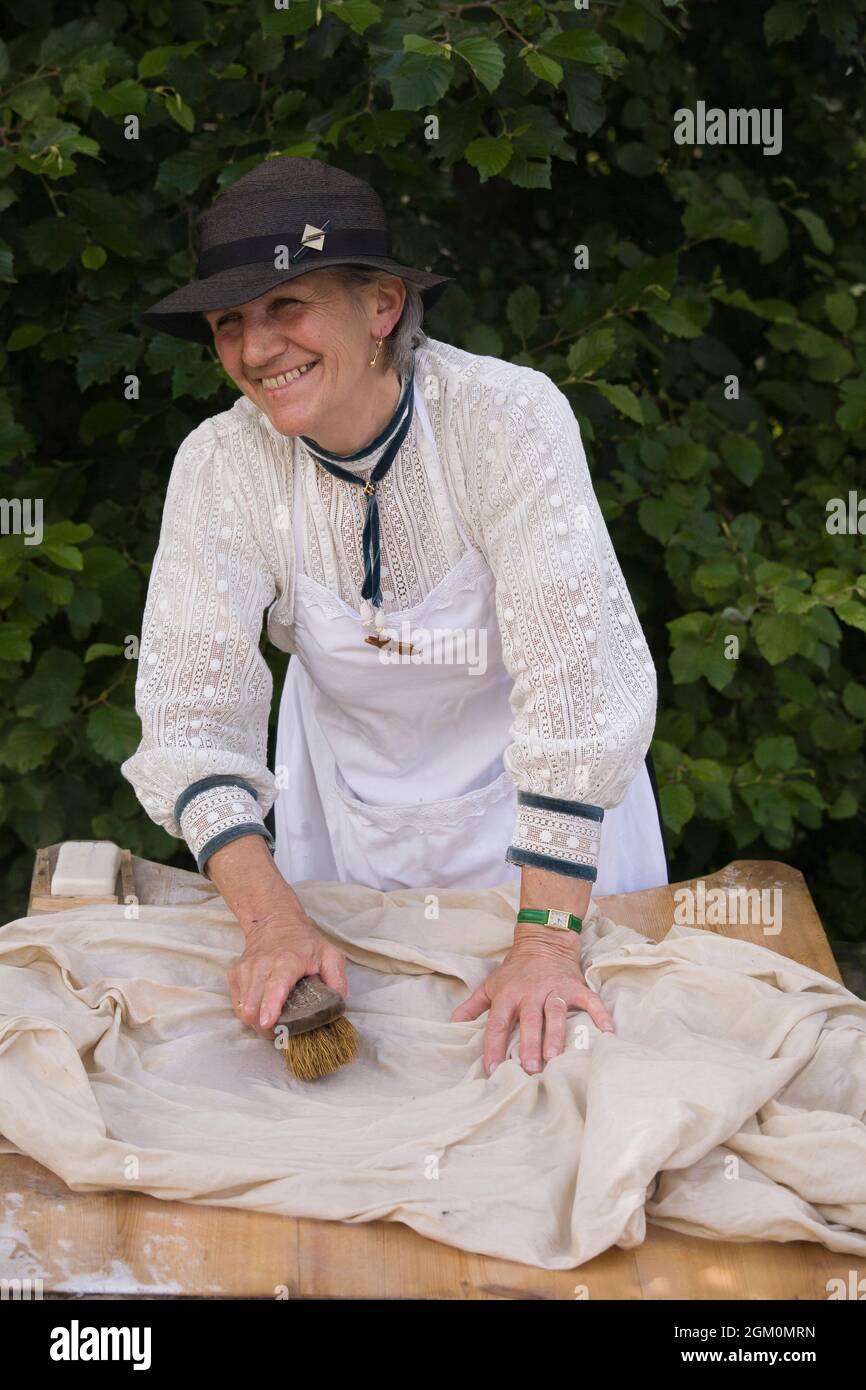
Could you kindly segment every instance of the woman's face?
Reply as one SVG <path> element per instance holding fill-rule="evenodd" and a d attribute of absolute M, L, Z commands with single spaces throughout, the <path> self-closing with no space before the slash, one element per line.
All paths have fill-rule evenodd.
<path fill-rule="evenodd" d="M 268 417 L 277 430 L 286 436 L 306 435 L 316 439 L 324 429 L 333 434 L 335 422 L 350 424 L 355 415 L 369 408 L 371 375 L 368 365 L 377 338 L 386 337 L 401 315 L 406 290 L 400 278 L 390 275 L 370 285 L 348 285 L 339 273 L 326 268 L 301 275 L 240 306 L 205 313 L 212 330 L 214 346 L 225 370 L 237 385 Z"/>

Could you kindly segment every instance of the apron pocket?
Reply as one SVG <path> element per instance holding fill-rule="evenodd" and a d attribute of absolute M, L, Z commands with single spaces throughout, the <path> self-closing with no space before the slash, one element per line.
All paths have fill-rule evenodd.
<path fill-rule="evenodd" d="M 460 796 L 397 806 L 375 805 L 361 801 L 350 792 L 339 770 L 335 768 L 330 822 L 332 841 L 342 881 L 354 882 L 387 891 L 403 888 L 489 887 L 498 884 L 508 877 L 505 853 L 512 836 L 516 819 L 516 785 L 505 769 L 488 784 Z"/>

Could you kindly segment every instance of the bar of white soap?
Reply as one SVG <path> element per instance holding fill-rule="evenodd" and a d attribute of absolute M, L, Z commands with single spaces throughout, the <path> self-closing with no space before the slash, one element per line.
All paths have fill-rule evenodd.
<path fill-rule="evenodd" d="M 68 841 L 61 844 L 51 882 L 51 896 L 78 896 L 97 897 L 114 895 L 121 854 L 119 847 L 112 841 Z"/>

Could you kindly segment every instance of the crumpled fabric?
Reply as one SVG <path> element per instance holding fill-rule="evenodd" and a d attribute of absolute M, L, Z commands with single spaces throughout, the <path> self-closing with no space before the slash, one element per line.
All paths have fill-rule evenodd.
<path fill-rule="evenodd" d="M 347 956 L 348 1014 L 362 1038 L 360 1059 L 314 1084 L 296 1081 L 271 1043 L 242 1026 L 231 1010 L 226 971 L 244 943 L 238 922 L 217 896 L 183 906 L 92 906 L 12 921 L 0 933 L 0 1151 L 25 1153 L 57 1174 L 75 1191 L 137 1190 L 162 1198 L 348 1222 L 395 1220 L 450 1246 L 548 1269 L 573 1268 L 614 1245 L 629 1249 L 644 1241 L 648 1220 L 693 1235 L 729 1240 L 814 1240 L 834 1252 L 866 1253 L 866 1004 L 833 980 L 762 947 L 677 925 L 658 944 L 607 918 L 594 902 L 585 917 L 583 959 L 587 979 L 615 1017 L 616 1034 L 601 1034 L 584 1012 L 570 1011 L 565 1051 L 532 1077 L 521 1069 L 515 1026 L 505 1062 L 487 1079 L 481 1061 L 486 1013 L 474 1022 L 450 1023 L 450 1013 L 491 971 L 512 943 L 517 885 L 479 891 L 379 891 L 353 885 L 307 881 L 294 886 L 309 915 Z"/>

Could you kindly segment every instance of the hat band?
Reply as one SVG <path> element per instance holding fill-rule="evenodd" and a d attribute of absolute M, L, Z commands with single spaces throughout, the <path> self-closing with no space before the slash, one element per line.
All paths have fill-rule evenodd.
<path fill-rule="evenodd" d="M 330 231 L 309 227 L 305 232 L 320 232 L 318 237 L 308 237 L 306 245 L 298 233 L 271 233 L 264 236 L 248 237 L 214 246 L 201 253 L 198 264 L 198 279 L 205 279 L 223 270 L 242 265 L 267 262 L 275 266 L 280 253 L 280 248 L 288 248 L 283 254 L 293 264 L 303 257 L 326 252 L 328 256 L 374 255 L 388 257 L 389 253 L 386 233 L 382 230 L 358 228 Z"/>

